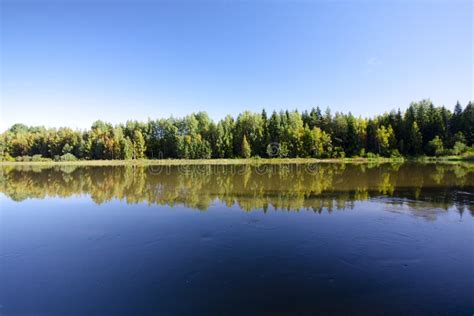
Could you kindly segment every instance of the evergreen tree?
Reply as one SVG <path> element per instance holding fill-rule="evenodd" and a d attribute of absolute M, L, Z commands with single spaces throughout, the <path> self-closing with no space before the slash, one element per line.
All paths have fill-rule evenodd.
<path fill-rule="evenodd" d="M 465 136 L 466 137 L 467 145 L 472 146 L 474 143 L 474 104 L 470 101 L 462 113 L 462 118 L 460 122 L 461 126 L 461 130 Z"/>
<path fill-rule="evenodd" d="M 345 138 L 344 148 L 346 153 L 349 157 L 351 157 L 355 155 L 358 155 L 361 147 L 361 143 L 360 145 L 359 140 L 355 119 L 350 112 L 346 119 L 347 123 L 347 133 L 344 138 Z"/>
<path fill-rule="evenodd" d="M 276 111 L 274 111 L 271 116 L 268 125 L 269 135 L 270 139 L 270 143 L 276 143 L 280 142 L 281 138 L 281 118 L 279 114 L 278 115 Z"/>
<path fill-rule="evenodd" d="M 418 127 L 417 121 L 413 122 L 409 132 L 409 136 L 407 142 L 408 153 L 415 156 L 420 154 L 422 151 L 423 140 L 422 135 Z"/>
<path fill-rule="evenodd" d="M 267 147 L 270 143 L 269 124 L 267 114 L 265 110 L 266 109 L 263 109 L 261 114 L 263 130 L 262 135 L 259 151 L 259 155 L 262 156 L 266 155 L 266 151 Z"/>

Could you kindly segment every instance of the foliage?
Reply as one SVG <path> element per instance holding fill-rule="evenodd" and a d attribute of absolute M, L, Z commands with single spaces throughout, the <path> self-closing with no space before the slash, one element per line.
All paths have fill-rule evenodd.
<path fill-rule="evenodd" d="M 140 159 L 145 158 L 145 149 L 146 151 L 145 141 L 143 136 L 140 130 L 136 130 L 134 131 L 133 144 L 133 151 L 134 155 L 133 155 L 135 159 Z"/>
<path fill-rule="evenodd" d="M 59 159 L 61 161 L 76 161 L 77 159 L 74 155 L 70 153 L 66 153 L 66 154 L 60 156 Z"/>
<path fill-rule="evenodd" d="M 50 129 L 43 127 L 29 127 L 23 124 L 16 124 L 0 135 L 0 161 L 37 161 L 44 159 L 59 159 L 68 154 L 82 160 L 114 160 L 179 158 L 198 159 L 249 157 L 276 158 L 291 157 L 314 158 L 375 157 L 460 155 L 474 144 L 474 108 L 470 101 L 464 109 L 458 102 L 452 112 L 444 107 L 435 107 L 428 99 L 412 104 L 403 113 L 399 110 L 367 119 L 337 112 L 333 115 L 329 108 L 323 112 L 318 108 L 300 113 L 296 111 L 274 111 L 269 117 L 265 111 L 258 113 L 246 111 L 234 118 L 227 116 L 215 124 L 204 111 L 181 118 L 151 120 L 147 122 L 129 121 L 124 124 L 113 125 L 102 121 L 95 121 L 89 130 L 83 131 L 68 128 Z"/>
<path fill-rule="evenodd" d="M 251 155 L 251 149 L 250 145 L 247 140 L 246 136 L 244 135 L 243 137 L 241 150 L 241 154 L 243 158 L 249 158 Z"/>
<path fill-rule="evenodd" d="M 435 136 L 429 143 L 428 141 L 426 152 L 429 156 L 441 156 L 444 152 L 444 146 L 442 141 L 439 136 Z"/>
<path fill-rule="evenodd" d="M 393 149 L 394 149 L 396 142 L 392 126 L 389 125 L 387 129 L 385 126 L 383 126 L 379 127 L 376 132 L 376 140 L 378 149 L 378 153 L 384 156 L 388 157 Z"/>
<path fill-rule="evenodd" d="M 452 152 L 455 155 L 459 155 L 464 153 L 467 152 L 468 148 L 463 142 L 458 141 L 454 144 Z"/>

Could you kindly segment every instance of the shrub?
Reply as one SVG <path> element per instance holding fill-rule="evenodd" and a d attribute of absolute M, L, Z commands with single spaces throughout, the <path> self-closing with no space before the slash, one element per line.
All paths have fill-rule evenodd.
<path fill-rule="evenodd" d="M 31 158 L 33 157 L 27 156 L 18 156 L 14 159 L 18 162 L 27 162 L 31 161 Z"/>
<path fill-rule="evenodd" d="M 401 158 L 402 156 L 398 150 L 399 149 L 395 149 L 391 151 L 391 153 L 390 157 L 393 158 Z"/>
<path fill-rule="evenodd" d="M 0 160 L 3 161 L 11 162 L 15 161 L 15 157 L 14 159 L 9 153 L 6 153 Z"/>
<path fill-rule="evenodd" d="M 43 157 L 39 154 L 36 154 L 31 157 L 31 161 L 35 162 L 42 161 L 43 161 Z"/>
<path fill-rule="evenodd" d="M 379 157 L 379 155 L 377 154 L 371 153 L 373 152 L 368 152 L 367 154 L 367 158 L 370 159 L 378 159 Z"/>
<path fill-rule="evenodd" d="M 336 158 L 345 158 L 345 153 L 343 148 L 338 146 L 339 147 L 335 147 L 333 153 L 333 157 Z"/>
<path fill-rule="evenodd" d="M 31 156 L 29 161 L 34 162 L 47 162 L 53 160 L 50 158 L 46 158 L 39 154 L 34 154 L 36 155 Z"/>
<path fill-rule="evenodd" d="M 74 155 L 70 153 L 67 153 L 59 157 L 59 160 L 62 161 L 77 161 L 77 159 Z"/>
<path fill-rule="evenodd" d="M 431 156 L 441 156 L 444 152 L 444 148 L 442 140 L 438 137 L 440 136 L 436 136 L 430 141 L 428 143 L 426 147 L 426 152 Z"/>
<path fill-rule="evenodd" d="M 468 147 L 464 143 L 460 141 L 456 141 L 456 142 L 453 147 L 452 153 L 455 155 L 459 155 L 465 153 L 468 149 Z"/>

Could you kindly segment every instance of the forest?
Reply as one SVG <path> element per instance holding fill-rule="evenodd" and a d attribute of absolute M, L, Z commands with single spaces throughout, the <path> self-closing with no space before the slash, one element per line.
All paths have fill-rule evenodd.
<path fill-rule="evenodd" d="M 411 103 L 405 111 L 394 111 L 370 118 L 356 117 L 350 113 L 346 114 L 337 112 L 333 115 L 328 107 L 323 113 L 319 107 L 306 111 L 282 111 L 269 114 L 264 110 L 260 113 L 246 111 L 235 117 L 227 116 L 216 123 L 203 111 L 182 118 L 150 119 L 146 122 L 129 121 L 124 124 L 113 125 L 102 121 L 95 121 L 89 130 L 76 130 L 66 127 L 59 128 L 29 127 L 23 124 L 16 124 L 0 135 L 0 161 L 41 161 L 159 159 L 170 159 L 248 158 L 253 157 L 271 158 L 278 157 L 331 158 L 360 157 L 407 157 L 460 155 L 472 149 L 474 138 L 474 111 L 472 101 L 464 107 L 458 102 L 452 111 L 443 106 L 434 106 L 430 100 Z"/>

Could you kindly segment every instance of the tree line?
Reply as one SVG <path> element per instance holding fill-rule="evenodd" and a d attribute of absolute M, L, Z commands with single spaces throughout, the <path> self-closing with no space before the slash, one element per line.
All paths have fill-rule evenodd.
<path fill-rule="evenodd" d="M 459 155 L 467 151 L 474 141 L 474 111 L 472 101 L 463 108 L 458 102 L 452 111 L 443 106 L 434 106 L 430 99 L 410 104 L 406 111 L 393 111 L 371 118 L 356 117 L 350 113 L 346 114 L 337 112 L 333 115 L 329 108 L 322 112 L 319 107 L 304 112 L 292 111 L 282 111 L 269 114 L 264 110 L 260 113 L 246 111 L 235 117 L 227 116 L 216 123 L 204 112 L 194 113 L 183 118 L 174 118 L 151 120 L 147 122 L 129 121 L 124 124 L 113 125 L 102 121 L 95 121 L 89 130 L 75 130 L 66 127 L 62 128 L 29 127 L 23 124 L 16 124 L 0 135 L 0 159 L 23 161 L 52 159 L 56 160 L 95 159 L 161 159 L 174 158 L 189 159 L 271 157 L 297 157 L 332 158 L 384 156 L 382 157 Z"/>

